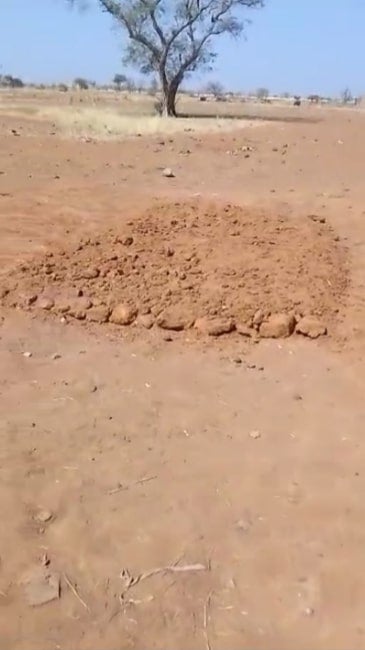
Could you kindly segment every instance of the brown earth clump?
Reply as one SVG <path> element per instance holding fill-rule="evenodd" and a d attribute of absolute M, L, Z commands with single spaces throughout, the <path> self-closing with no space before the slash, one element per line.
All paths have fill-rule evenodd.
<path fill-rule="evenodd" d="M 320 318 L 329 330 L 333 327 L 344 300 L 347 286 L 346 255 L 334 233 L 328 225 L 313 220 L 229 205 L 220 206 L 195 203 L 157 204 L 139 217 L 130 221 L 117 232 L 111 231 L 80 241 L 76 247 L 50 252 L 14 269 L 1 293 L 3 304 L 47 314 L 57 314 L 68 320 L 77 318 L 81 323 L 119 321 L 145 332 L 147 326 L 143 323 L 148 314 L 148 329 L 153 326 L 180 331 L 192 328 L 198 337 L 203 335 L 210 327 L 199 327 L 199 323 L 225 322 L 231 324 L 227 332 L 248 328 L 259 335 L 261 321 L 270 319 L 270 314 L 285 314 L 298 320 L 304 316 Z M 285 336 L 295 328 L 291 325 Z"/>

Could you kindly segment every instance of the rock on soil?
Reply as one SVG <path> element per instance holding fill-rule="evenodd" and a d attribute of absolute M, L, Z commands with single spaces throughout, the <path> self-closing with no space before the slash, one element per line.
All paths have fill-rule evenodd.
<path fill-rule="evenodd" d="M 313 317 L 308 316 L 301 319 L 298 323 L 296 327 L 296 333 L 301 334 L 310 338 L 315 339 L 319 337 L 327 334 L 327 328 L 325 324 L 321 321 Z"/>
<path fill-rule="evenodd" d="M 175 176 L 175 175 L 171 168 L 166 168 L 162 171 L 162 175 L 167 178 L 174 178 Z"/>
<path fill-rule="evenodd" d="M 111 323 L 124 326 L 127 326 L 133 323 L 137 316 L 137 309 L 127 304 L 119 303 L 113 310 L 111 314 L 109 319 Z"/>
<path fill-rule="evenodd" d="M 157 319 L 157 323 L 159 327 L 165 330 L 177 331 L 181 331 L 188 328 L 192 326 L 194 322 L 194 318 L 189 317 L 188 315 L 182 312 L 177 308 L 171 308 L 164 311 Z"/>
<path fill-rule="evenodd" d="M 51 298 L 44 297 L 40 297 L 38 300 L 38 304 L 37 302 L 39 308 L 45 310 L 50 310 L 54 307 L 55 303 L 53 299 Z"/>
<path fill-rule="evenodd" d="M 199 319 L 195 322 L 194 327 L 199 331 L 209 336 L 216 337 L 233 332 L 235 329 L 235 325 L 233 319 L 215 318 L 208 318 L 204 317 Z"/>
<path fill-rule="evenodd" d="M 108 322 L 110 315 L 111 311 L 109 307 L 103 306 L 94 306 L 88 310 L 86 316 L 89 321 L 100 323 L 104 323 Z"/>
<path fill-rule="evenodd" d="M 145 314 L 140 316 L 138 320 L 138 324 L 148 330 L 152 328 L 154 324 L 154 320 L 152 316 L 148 314 Z"/>
<path fill-rule="evenodd" d="M 265 338 L 286 338 L 290 336 L 294 332 L 295 326 L 295 319 L 293 315 L 285 314 L 273 314 L 265 321 L 261 325 L 259 331 L 260 337 Z"/>

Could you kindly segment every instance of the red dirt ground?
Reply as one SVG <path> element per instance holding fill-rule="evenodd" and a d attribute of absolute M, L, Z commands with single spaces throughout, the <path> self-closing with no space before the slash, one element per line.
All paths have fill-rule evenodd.
<path fill-rule="evenodd" d="M 3 529 L 0 538 L 0 624 L 2 645 L 8 649 L 181 648 L 276 648 L 363 649 L 365 645 L 363 610 L 365 583 L 361 570 L 364 542 L 363 402 L 365 333 L 364 286 L 365 261 L 363 164 L 365 115 L 360 111 L 313 109 L 293 113 L 297 119 L 218 135 L 183 134 L 172 138 L 132 138 L 124 142 L 96 143 L 62 139 L 53 126 L 4 118 L 0 120 L 0 289 L 10 289 L 1 306 L 0 375 L 1 430 L 0 495 Z M 98 303 L 124 300 L 149 307 L 154 317 L 167 306 L 193 311 L 194 318 L 207 311 L 247 319 L 257 307 L 275 311 L 295 308 L 320 315 L 329 326 L 329 335 L 316 342 L 297 337 L 252 345 L 236 335 L 221 337 L 218 343 L 191 345 L 190 330 L 167 338 L 158 328 L 102 326 L 39 310 L 36 301 L 26 311 L 23 307 L 31 292 L 41 293 L 46 287 L 55 299 L 82 291 Z M 43 563 L 61 582 L 60 598 L 38 607 L 29 606 L 23 575 Z M 201 563 L 207 570 L 158 573 L 126 588 L 123 570 L 133 576 L 175 564 L 179 566 Z M 79 277 L 84 269 L 109 267 L 94 280 Z M 163 178 L 161 168 L 172 167 L 176 178 Z M 129 247 L 115 241 L 128 236 L 134 237 Z"/>

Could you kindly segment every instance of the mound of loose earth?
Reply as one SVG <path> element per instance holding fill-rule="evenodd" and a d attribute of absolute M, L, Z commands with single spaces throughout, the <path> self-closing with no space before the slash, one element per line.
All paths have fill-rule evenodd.
<path fill-rule="evenodd" d="M 346 291 L 347 279 L 345 255 L 331 229 L 324 223 L 308 218 L 297 218 L 229 205 L 217 207 L 199 203 L 159 204 L 121 228 L 119 232 L 109 231 L 93 239 L 85 239 L 72 249 L 50 252 L 40 258 L 16 268 L 1 291 L 2 304 L 61 315 L 66 320 L 92 321 L 124 328 L 131 326 L 146 329 L 154 327 L 178 331 L 192 327 L 197 334 L 215 336 L 235 331 L 246 336 L 280 337 L 290 335 L 303 315 L 307 320 L 296 329 L 304 335 L 320 336 L 334 322 Z"/>

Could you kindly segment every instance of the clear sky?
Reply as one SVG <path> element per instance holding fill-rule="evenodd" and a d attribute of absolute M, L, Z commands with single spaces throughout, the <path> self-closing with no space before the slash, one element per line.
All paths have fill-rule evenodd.
<path fill-rule="evenodd" d="M 227 89 L 249 91 L 261 86 L 268 87 L 272 92 L 315 93 L 326 95 L 337 95 L 348 85 L 353 94 L 365 94 L 365 0 L 267 0 L 265 9 L 248 12 L 254 23 L 247 28 L 247 40 L 238 42 L 225 40 L 218 45 L 219 56 L 214 73 L 208 78 L 221 81 Z M 27 81 L 46 82 L 70 81 L 79 76 L 102 82 L 109 82 L 117 71 L 124 72 L 121 61 L 123 41 L 117 31 L 111 29 L 110 19 L 96 8 L 83 12 L 68 9 L 65 0 L 0 0 L 0 73 L 18 76 Z M 190 85 L 204 85 L 208 77 L 198 75 Z"/>

